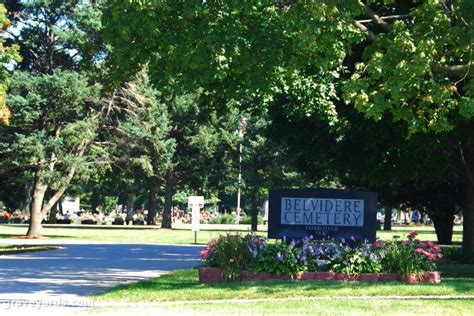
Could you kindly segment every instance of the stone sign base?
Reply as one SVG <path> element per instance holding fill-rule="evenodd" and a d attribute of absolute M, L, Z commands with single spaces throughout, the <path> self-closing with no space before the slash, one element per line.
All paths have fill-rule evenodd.
<path fill-rule="evenodd" d="M 396 274 L 380 273 L 369 273 L 358 275 L 351 275 L 343 273 L 327 272 L 303 272 L 294 278 L 293 279 L 288 275 L 279 276 L 274 274 L 267 274 L 262 272 L 254 274 L 248 271 L 241 271 L 239 278 L 236 281 L 244 282 L 249 281 L 282 280 L 320 281 L 345 281 L 374 282 L 395 282 L 418 283 L 440 283 L 441 279 L 440 272 L 436 271 L 417 274 L 409 274 L 406 278 L 402 278 Z M 198 269 L 199 275 L 199 281 L 202 283 L 215 283 L 224 282 L 221 277 L 221 269 L 217 268 L 202 267 Z"/>

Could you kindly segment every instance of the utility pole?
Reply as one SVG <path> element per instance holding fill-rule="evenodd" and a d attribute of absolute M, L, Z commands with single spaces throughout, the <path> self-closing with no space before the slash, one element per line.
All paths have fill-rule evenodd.
<path fill-rule="evenodd" d="M 239 119 L 238 135 L 240 136 L 239 149 L 239 169 L 238 178 L 237 199 L 237 205 L 236 209 L 237 219 L 237 223 L 238 225 L 240 221 L 241 199 L 241 194 L 242 172 L 242 163 L 243 147 L 244 129 L 244 125 L 246 120 L 242 114 L 240 114 Z"/>
<path fill-rule="evenodd" d="M 240 213 L 241 191 L 242 171 L 242 158 L 243 146 L 241 142 L 239 145 L 239 166 L 238 181 L 237 200 L 237 224 L 239 224 L 240 218 Z"/>

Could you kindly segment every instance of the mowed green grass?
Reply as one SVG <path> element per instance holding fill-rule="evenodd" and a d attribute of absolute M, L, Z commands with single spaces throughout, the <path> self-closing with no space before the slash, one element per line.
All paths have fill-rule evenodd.
<path fill-rule="evenodd" d="M 135 306 L 109 307 L 97 307 L 86 312 L 90 314 L 113 315 L 137 315 L 186 314 L 221 315 L 226 313 L 244 315 L 380 315 L 383 310 L 383 315 L 472 315 L 474 311 L 474 299 L 461 299 L 462 296 L 474 296 L 474 265 L 443 263 L 438 267 L 443 273 L 442 283 L 436 284 L 376 283 L 342 282 L 278 281 L 237 283 L 199 284 L 196 269 L 176 271 L 158 278 L 118 287 L 92 297 L 98 304 L 117 301 L 124 302 L 140 302 L 140 309 Z M 162 302 L 158 305 L 147 305 L 146 302 Z M 403 296 L 408 299 L 393 299 L 393 296 Z M 414 296 L 427 296 L 422 299 L 412 297 Z M 438 299 L 442 295 L 446 299 Z"/>
<path fill-rule="evenodd" d="M 80 228 L 48 227 L 43 229 L 43 238 L 52 239 L 60 240 L 60 239 L 104 242 L 125 243 L 135 243 L 180 244 L 189 244 L 194 243 L 194 232 L 183 229 L 159 229 L 155 228 L 149 229 L 145 228 L 141 229 L 117 228 L 113 227 L 103 227 L 99 226 L 96 228 L 90 228 L 86 227 Z M 0 226 L 0 238 L 13 238 L 26 234 L 27 227 Z M 227 230 L 204 230 L 197 233 L 197 242 L 201 244 L 207 243 L 210 239 L 217 238 L 219 235 L 227 232 Z M 234 229 L 233 232 L 239 232 Z M 244 233 L 247 231 L 240 231 Z"/>
<path fill-rule="evenodd" d="M 59 246 L 39 245 L 6 245 L 0 244 L 0 256 L 3 255 L 9 255 L 23 253 L 34 252 L 52 250 L 59 249 L 60 247 Z"/>
<path fill-rule="evenodd" d="M 202 284 L 199 283 L 196 269 L 176 271 L 161 277 L 115 288 L 95 296 L 96 300 L 115 301 L 147 302 L 216 300 L 229 299 L 293 298 L 316 297 L 321 298 L 365 296 L 369 297 L 392 296 L 407 296 L 422 295 L 426 296 L 439 295 L 447 296 L 474 295 L 474 265 L 460 264 L 446 264 L 439 264 L 439 268 L 442 273 L 442 282 L 438 284 L 377 283 L 344 282 L 332 281 L 276 281 L 235 283 Z"/>
<path fill-rule="evenodd" d="M 188 244 L 194 242 L 194 232 L 190 231 L 189 226 L 183 225 L 175 225 L 176 229 L 134 228 L 103 226 L 98 226 L 93 228 L 87 227 L 45 227 L 43 234 L 45 238 L 58 239 L 72 239 L 89 241 L 125 243 L 152 243 L 175 244 Z M 216 225 L 215 229 L 212 225 L 208 225 L 196 234 L 198 243 L 205 244 L 210 240 L 228 232 L 235 232 L 246 233 L 250 230 L 248 225 Z M 378 238 L 386 239 L 390 238 L 394 235 L 406 236 L 412 229 L 419 233 L 419 239 L 436 241 L 436 235 L 432 226 L 395 226 L 392 231 L 377 231 Z M 0 225 L 0 238 L 13 238 L 25 234 L 27 230 L 27 226 L 14 226 Z M 460 243 L 462 239 L 462 226 L 454 226 L 453 242 Z M 266 236 L 266 230 L 260 230 L 259 234 Z"/>
<path fill-rule="evenodd" d="M 138 316 L 159 315 L 282 315 L 390 315 L 448 315 L 452 316 L 465 315 L 471 315 L 474 310 L 474 300 L 458 300 L 454 299 L 446 300 L 427 299 L 423 300 L 389 300 L 385 299 L 363 300 L 325 299 L 320 300 L 302 299 L 303 300 L 285 301 L 241 302 L 223 302 L 183 304 L 176 304 L 168 306 L 148 306 L 144 304 L 139 307 L 99 308 L 88 310 L 80 315 L 130 315 Z"/>

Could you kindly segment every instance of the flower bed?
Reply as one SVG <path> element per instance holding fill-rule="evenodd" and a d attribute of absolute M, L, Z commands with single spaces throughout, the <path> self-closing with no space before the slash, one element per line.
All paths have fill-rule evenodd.
<path fill-rule="evenodd" d="M 321 241 L 313 240 L 312 236 L 299 240 L 269 242 L 264 238 L 253 235 L 224 235 L 215 240 L 210 241 L 206 248 L 201 252 L 201 256 L 207 266 L 199 269 L 200 282 L 205 283 L 233 281 L 279 280 L 325 280 L 375 282 L 391 282 L 402 281 L 410 283 L 418 283 L 422 282 L 439 283 L 441 279 L 439 274 L 436 270 L 435 260 L 442 257 L 440 247 L 430 242 L 421 242 L 415 238 L 417 234 L 413 230 L 403 242 L 398 235 L 386 242 L 378 240 L 372 245 L 365 242 L 358 242 L 354 239 L 337 241 L 331 240 Z"/>

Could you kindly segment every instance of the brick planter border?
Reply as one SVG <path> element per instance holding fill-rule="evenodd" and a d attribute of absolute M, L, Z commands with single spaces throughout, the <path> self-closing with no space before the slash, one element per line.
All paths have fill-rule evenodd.
<path fill-rule="evenodd" d="M 287 280 L 308 281 L 338 281 L 351 282 L 355 281 L 364 282 L 394 282 L 417 283 L 441 283 L 441 275 L 439 271 L 428 272 L 421 274 L 411 274 L 406 278 L 402 278 L 396 274 L 382 273 L 372 273 L 362 274 L 358 276 L 341 273 L 327 272 L 303 272 L 294 278 L 292 278 L 288 275 L 279 276 L 274 274 L 267 274 L 262 272 L 255 274 L 248 271 L 241 271 L 240 277 L 236 281 L 244 282 L 251 281 Z M 198 268 L 199 282 L 202 283 L 216 283 L 223 282 L 221 275 L 221 269 L 217 268 L 203 267 Z"/>

